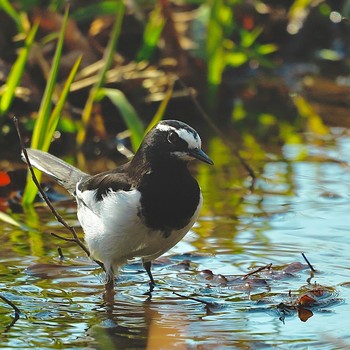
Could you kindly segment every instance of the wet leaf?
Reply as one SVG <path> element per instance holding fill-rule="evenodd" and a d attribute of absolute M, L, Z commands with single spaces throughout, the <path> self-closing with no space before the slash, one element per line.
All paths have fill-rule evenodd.
<path fill-rule="evenodd" d="M 303 308 L 299 308 L 298 311 L 298 316 L 301 321 L 306 322 L 309 318 L 313 316 L 313 312 L 311 310 Z"/>
<path fill-rule="evenodd" d="M 189 269 L 191 265 L 191 261 L 187 259 L 185 260 L 184 260 L 172 266 L 172 269 L 177 270 L 187 270 Z"/>
<path fill-rule="evenodd" d="M 37 263 L 39 264 L 34 264 L 28 267 L 25 272 L 29 275 L 42 278 L 53 278 L 58 276 L 62 274 L 68 274 L 68 272 L 84 270 L 85 269 L 90 269 L 94 267 L 92 266 L 87 266 L 69 265 L 47 264 Z"/>
<path fill-rule="evenodd" d="M 214 276 L 213 272 L 212 271 L 207 269 L 208 270 L 203 270 L 199 272 L 198 277 L 201 279 L 208 280 L 212 280 Z"/>
<path fill-rule="evenodd" d="M 298 298 L 297 303 L 298 305 L 307 306 L 311 306 L 316 303 L 316 300 L 311 296 L 307 294 L 305 294 Z"/>
<path fill-rule="evenodd" d="M 287 265 L 287 266 L 283 268 L 282 272 L 285 273 L 289 273 L 291 274 L 302 271 L 303 270 L 308 269 L 308 265 L 300 263 L 301 262 L 294 262 Z"/>

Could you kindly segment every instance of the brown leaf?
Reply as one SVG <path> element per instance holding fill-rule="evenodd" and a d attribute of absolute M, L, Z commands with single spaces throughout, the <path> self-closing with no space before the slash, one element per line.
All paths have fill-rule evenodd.
<path fill-rule="evenodd" d="M 298 305 L 309 306 L 310 306 L 316 303 L 316 299 L 307 294 L 305 294 L 298 298 L 297 303 Z"/>
<path fill-rule="evenodd" d="M 309 318 L 313 316 L 313 312 L 311 310 L 302 308 L 299 308 L 298 311 L 298 316 L 301 321 L 306 322 Z"/>
<path fill-rule="evenodd" d="M 213 272 L 211 270 L 207 269 L 205 270 L 203 270 L 199 272 L 198 276 L 202 279 L 208 280 L 212 280 L 214 276 Z"/>

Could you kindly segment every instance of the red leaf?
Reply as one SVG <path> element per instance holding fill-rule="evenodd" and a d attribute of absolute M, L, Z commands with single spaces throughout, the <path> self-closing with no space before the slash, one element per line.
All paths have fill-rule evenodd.
<path fill-rule="evenodd" d="M 2 172 L 1 170 L 0 175 L 0 186 L 4 186 L 3 187 L 8 185 L 12 182 L 11 181 L 10 177 L 7 172 Z"/>

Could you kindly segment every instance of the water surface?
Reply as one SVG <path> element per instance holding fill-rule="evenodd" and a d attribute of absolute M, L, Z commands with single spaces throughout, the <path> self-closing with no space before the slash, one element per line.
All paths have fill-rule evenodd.
<path fill-rule="evenodd" d="M 181 349 L 333 349 L 350 347 L 350 335 L 348 321 L 350 317 L 349 235 L 350 191 L 350 131 L 334 127 L 324 139 L 305 134 L 305 143 L 285 146 L 256 165 L 259 173 L 254 190 L 249 190 L 250 182 L 238 169 L 237 160 L 226 150 L 223 155 L 215 153 L 215 140 L 208 145 L 210 155 L 216 163 L 215 169 L 202 166 L 195 168 L 204 193 L 204 207 L 199 221 L 185 240 L 154 264 L 153 272 L 157 285 L 151 296 L 143 294 L 149 290 L 146 276 L 139 261 L 132 262 L 123 269 L 116 288 L 115 302 L 112 307 L 104 302 L 102 276 L 99 269 L 86 259 L 78 247 L 51 237 L 50 232 L 61 233 L 65 232 L 44 207 L 38 207 L 34 213 L 15 216 L 26 228 L 16 228 L 3 224 L 0 236 L 1 249 L 0 264 L 0 293 L 17 305 L 21 312 L 21 318 L 10 327 L 15 312 L 6 304 L 0 301 L 0 349 L 112 349 L 116 348 Z M 321 290 L 323 294 L 317 303 L 298 309 L 280 307 L 295 305 L 296 300 L 311 290 Z M 56 205 L 69 223 L 77 225 L 74 206 L 63 203 Z M 245 274 L 271 263 L 272 267 L 243 280 Z M 305 254 L 317 271 L 312 275 L 300 252 Z M 65 259 L 60 261 L 57 246 L 62 247 Z M 68 265 L 62 269 L 41 264 Z"/>

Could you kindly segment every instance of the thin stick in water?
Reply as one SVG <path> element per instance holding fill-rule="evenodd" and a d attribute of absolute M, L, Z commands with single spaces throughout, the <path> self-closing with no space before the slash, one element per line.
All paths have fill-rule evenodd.
<path fill-rule="evenodd" d="M 316 271 L 307 258 L 303 252 L 301 254 L 308 265 L 310 269 L 312 272 L 316 272 Z"/>
<path fill-rule="evenodd" d="M 15 313 L 15 317 L 18 319 L 20 317 L 21 313 L 18 307 L 12 302 L 8 299 L 2 295 L 0 293 L 0 299 L 1 299 L 10 306 L 11 306 Z"/>

